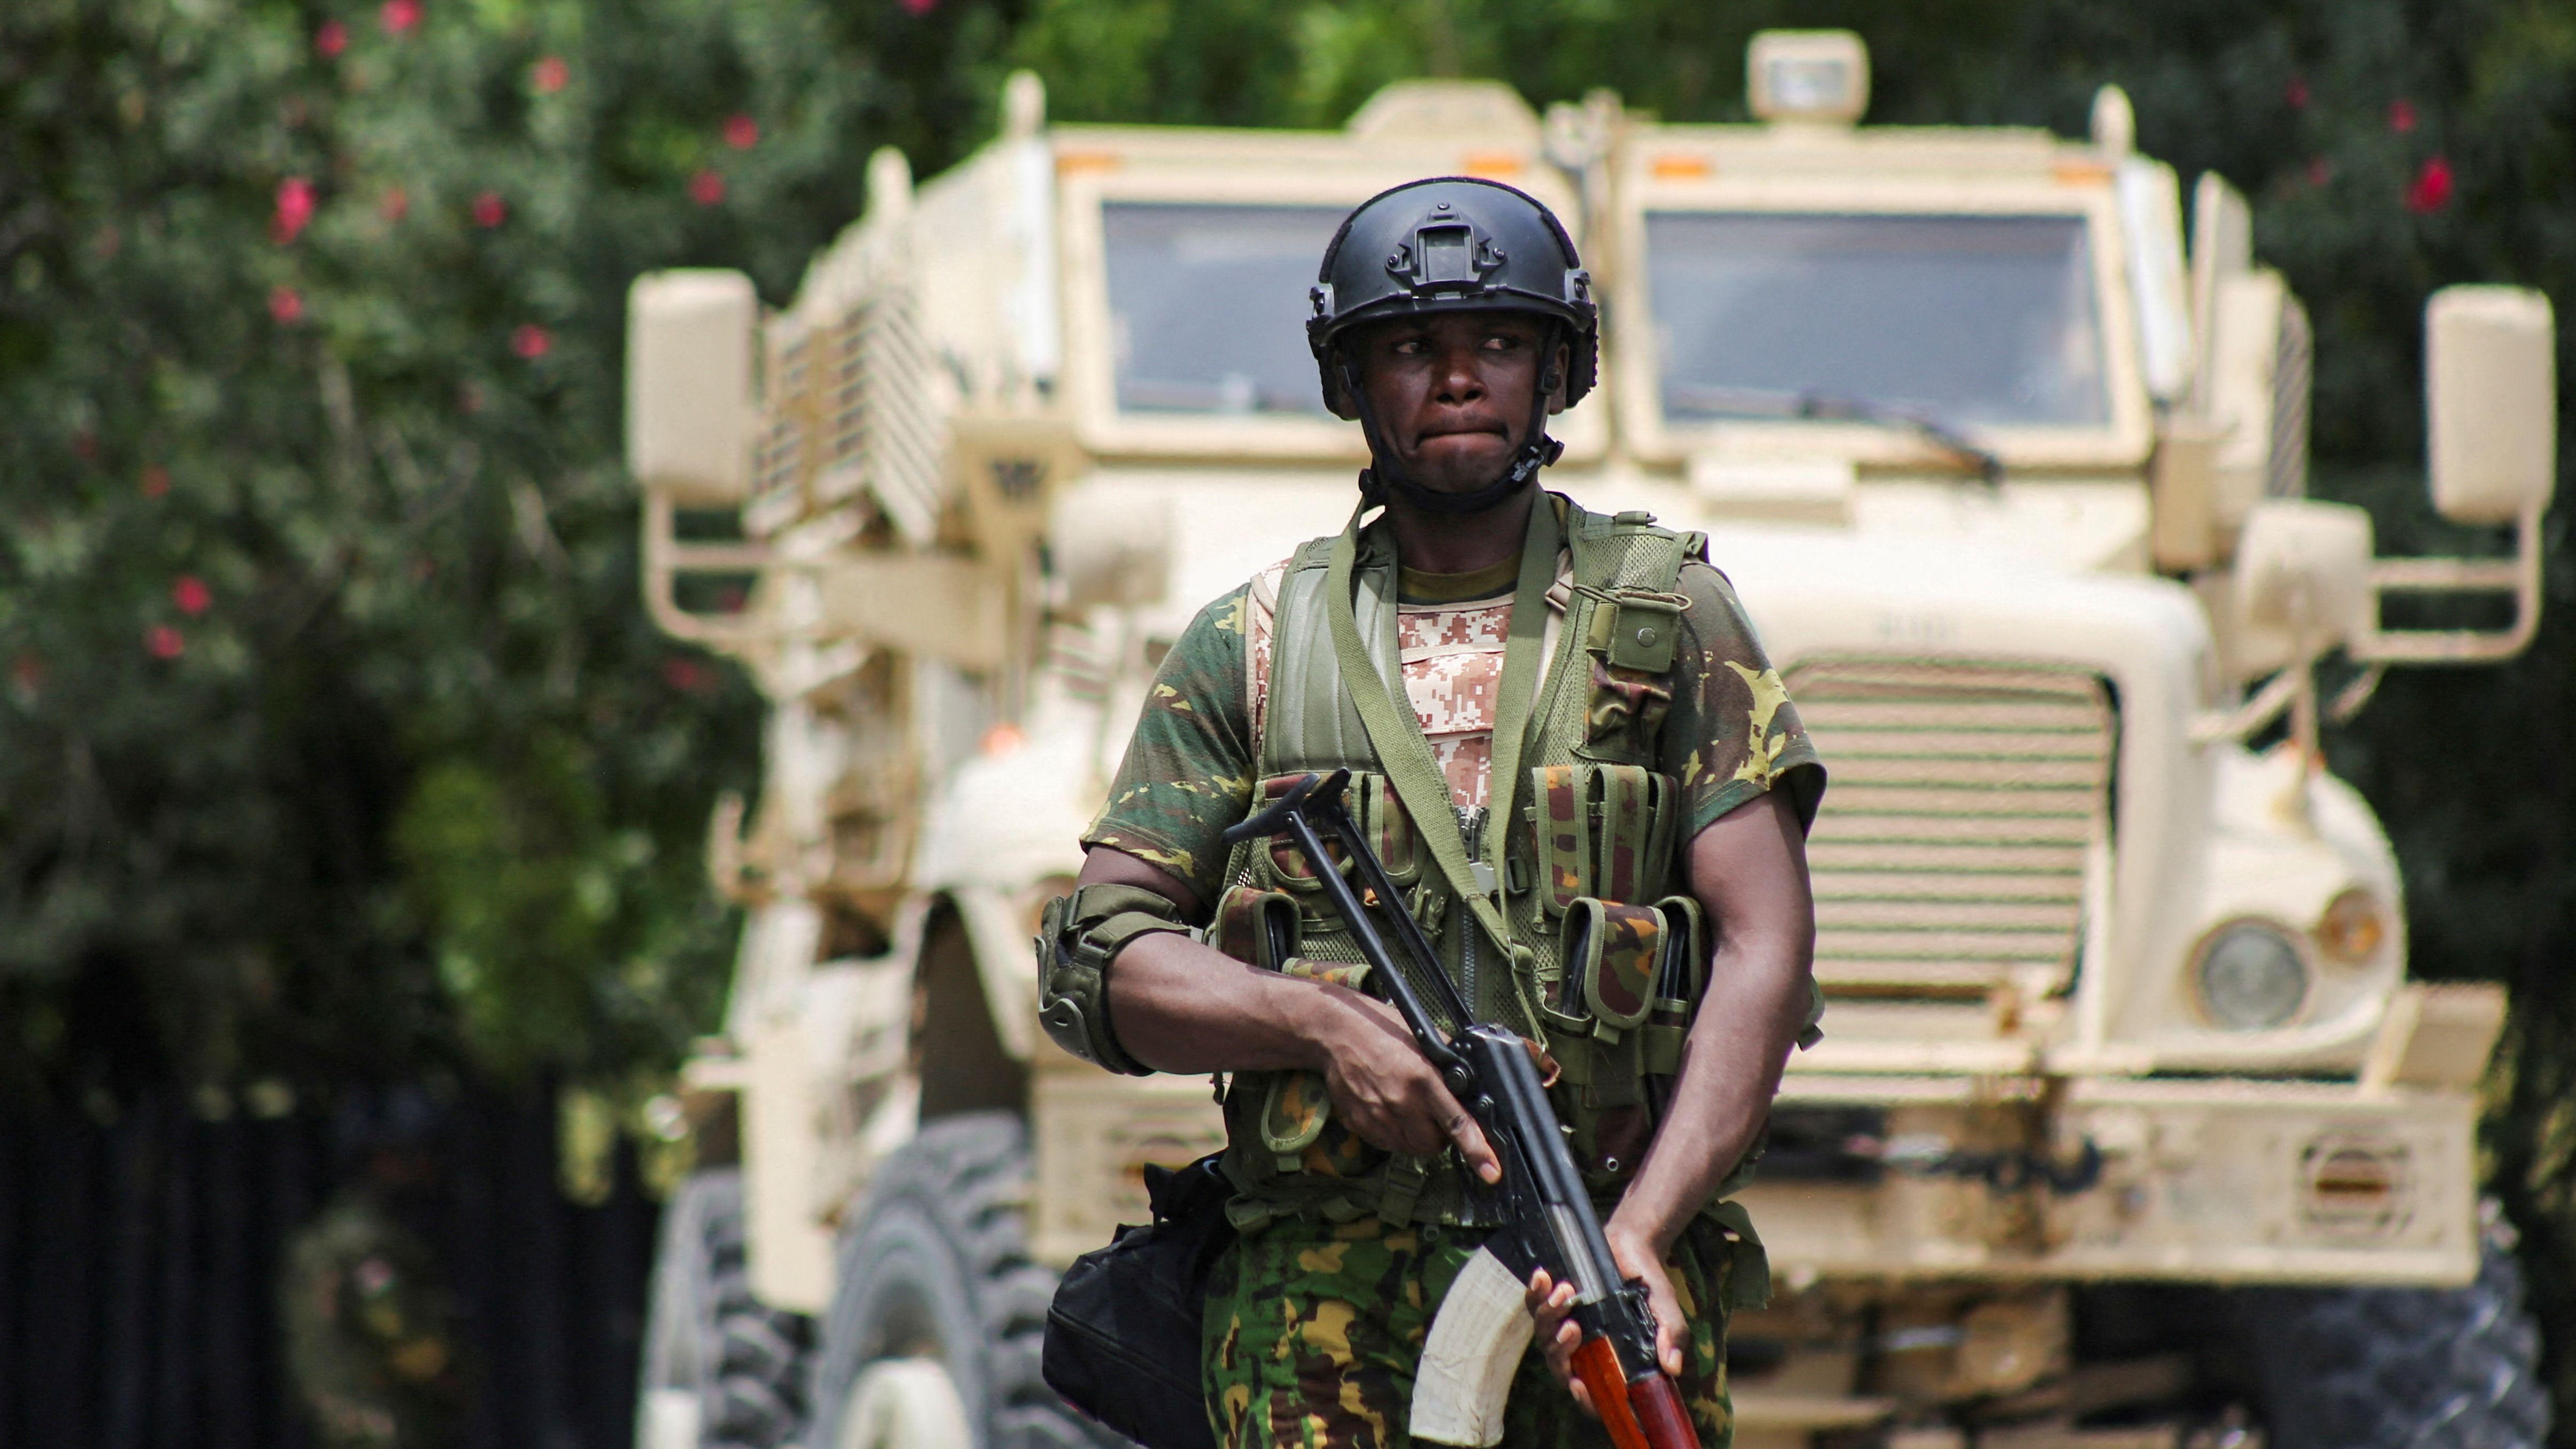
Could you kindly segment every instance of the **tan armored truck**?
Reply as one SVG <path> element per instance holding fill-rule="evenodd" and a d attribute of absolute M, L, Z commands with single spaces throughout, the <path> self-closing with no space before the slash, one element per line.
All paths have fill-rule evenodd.
<path fill-rule="evenodd" d="M 2537 293 L 2461 286 L 2427 307 L 2431 496 L 2445 517 L 2493 527 L 2493 557 L 2380 559 L 2364 512 L 2304 499 L 2310 334 L 2298 301 L 2250 256 L 2247 204 L 2217 176 L 2198 178 L 2188 232 L 2174 171 L 2134 151 L 2128 102 L 2106 86 L 2083 139 L 2024 129 L 1865 128 L 1866 52 L 1848 33 L 1768 33 L 1751 50 L 1752 125 L 1664 126 L 1605 95 L 1540 116 L 1498 84 L 1398 84 L 1333 133 L 1046 125 L 1034 77 L 1008 83 L 1000 138 L 925 186 L 889 151 L 870 165 L 865 212 L 772 313 L 738 274 L 672 271 L 635 283 L 629 358 L 630 465 L 645 494 L 646 599 L 665 630 L 739 658 L 771 701 L 762 797 L 718 811 L 709 861 L 746 919 L 725 1027 L 688 1066 L 680 1099 L 703 1169 L 669 1214 L 640 1436 L 646 1445 L 1014 1446 L 1106 1443 L 1043 1388 L 1037 1345 L 1055 1270 L 1144 1214 L 1139 1171 L 1219 1144 L 1209 1082 L 1114 1078 L 1062 1055 L 1033 1027 L 1035 914 L 1064 885 L 1158 660 L 1196 607 L 1347 516 L 1362 440 L 1322 411 L 1300 328 L 1318 256 L 1345 211 L 1395 181 L 1466 172 L 1526 187 L 1578 226 L 1608 318 L 1601 394 L 1567 417 L 1553 488 L 1702 530 L 1756 618 L 1833 776 L 1813 842 L 1826 1039 L 1791 1062 L 1751 1205 L 1774 1265 L 1775 1303 L 1733 1327 L 1739 1446 L 2539 1445 L 2546 1417 L 2505 1233 L 2481 1212 L 2472 1157 L 2474 1093 L 2501 1019 L 2496 991 L 2410 984 L 2397 862 L 2368 806 L 2321 765 L 2318 731 L 2362 705 L 2384 669 L 2506 659 L 2531 638 L 2555 452 L 2551 312 Z M 2380 605 L 2398 593 L 2494 595 L 2507 627 L 2456 634 L 2385 628 Z"/>

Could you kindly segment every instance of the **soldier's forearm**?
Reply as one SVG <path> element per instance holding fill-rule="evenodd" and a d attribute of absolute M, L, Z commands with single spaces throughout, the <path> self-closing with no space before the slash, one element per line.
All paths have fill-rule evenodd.
<path fill-rule="evenodd" d="M 1343 989 L 1254 968 L 1180 934 L 1160 933 L 1138 938 L 1119 951 L 1107 973 L 1106 987 L 1111 1027 L 1120 1048 L 1140 1064 L 1158 1071 L 1182 1074 L 1243 1070 L 1322 1069 L 1336 1032 L 1349 1029 L 1357 997 Z M 1189 885 L 1161 867 L 1114 848 L 1096 847 L 1087 852 L 1078 883 L 1116 883 L 1157 891 L 1191 916 L 1203 905 Z"/>
<path fill-rule="evenodd" d="M 1639 1231 L 1661 1256 L 1739 1162 L 1761 1128 L 1808 1007 L 1807 961 L 1785 943 L 1768 949 L 1747 942 L 1718 950 L 1708 988 L 1686 1042 L 1668 1111 L 1637 1174 L 1623 1196 L 1615 1217 Z"/>
<path fill-rule="evenodd" d="M 1108 989 L 1113 1027 L 1122 1048 L 1145 1066 L 1171 1073 L 1323 1068 L 1335 1036 L 1356 1024 L 1358 997 L 1342 988 L 1286 976 L 1242 963 L 1184 936 L 1164 934 L 1139 938 L 1119 953 L 1109 973 Z"/>
<path fill-rule="evenodd" d="M 1804 837 L 1794 812 L 1778 792 L 1748 802 L 1698 833 L 1685 855 L 1690 882 L 1718 937 L 1709 977 L 1684 1047 L 1667 1114 L 1616 1215 L 1662 1253 L 1738 1163 L 1765 1121 L 1789 1052 L 1808 1020 L 1814 939 L 1813 906 L 1804 855 Z"/>

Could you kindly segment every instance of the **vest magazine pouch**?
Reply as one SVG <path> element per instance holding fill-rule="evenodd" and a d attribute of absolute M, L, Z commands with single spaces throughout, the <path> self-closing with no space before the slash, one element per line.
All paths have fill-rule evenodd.
<path fill-rule="evenodd" d="M 1300 943 L 1296 900 L 1284 892 L 1241 883 L 1226 890 L 1219 898 L 1207 930 L 1207 944 L 1231 958 L 1275 970 L 1284 969 L 1295 956 Z"/>
<path fill-rule="evenodd" d="M 1391 780 L 1380 773 L 1356 774 L 1353 781 L 1356 798 L 1355 819 L 1384 866 L 1389 880 L 1400 887 L 1413 884 L 1420 878 L 1422 865 L 1417 835 Z"/>
<path fill-rule="evenodd" d="M 1303 1152 L 1321 1136 L 1330 1116 L 1329 1095 L 1322 1075 L 1310 1071 L 1296 1070 L 1272 1073 L 1262 1100 L 1257 1129 L 1262 1146 L 1280 1171 L 1299 1171 Z"/>
<path fill-rule="evenodd" d="M 1661 890 L 1670 843 L 1675 792 L 1670 778 L 1636 765 L 1602 764 L 1589 767 L 1584 793 L 1593 849 L 1592 894 L 1613 902 L 1635 901 Z"/>
<path fill-rule="evenodd" d="M 1585 787 L 1588 767 L 1579 763 L 1537 766 L 1530 771 L 1532 794 L 1529 808 L 1534 825 L 1538 858 L 1536 888 L 1544 909 L 1551 915 L 1564 916 L 1578 899 L 1593 895 L 1588 802 Z"/>
<path fill-rule="evenodd" d="M 1594 1035 L 1611 1039 L 1644 1023 L 1652 1010 L 1654 981 L 1663 959 L 1668 930 L 1664 913 L 1652 906 L 1620 904 L 1586 896 L 1569 910 L 1563 939 L 1566 1007 L 1579 999 L 1581 1010 L 1592 1020 Z"/>
<path fill-rule="evenodd" d="M 1651 1074 L 1669 1076 L 1678 1072 L 1680 1056 L 1705 980 L 1712 948 L 1699 902 L 1687 895 L 1671 895 L 1656 903 L 1664 916 L 1667 929 L 1660 969 L 1654 984 L 1652 1005 L 1644 1034 L 1644 1069 Z"/>
<path fill-rule="evenodd" d="M 1664 888 L 1678 819 L 1679 789 L 1672 778 L 1638 765 L 1578 762 L 1533 767 L 1528 815 L 1534 827 L 1538 869 L 1536 885 L 1543 906 L 1552 915 L 1564 915 L 1580 897 L 1623 903 L 1653 896 Z"/>
<path fill-rule="evenodd" d="M 1271 880 L 1285 889 L 1306 894 L 1319 893 L 1320 887 L 1300 849 L 1283 834 L 1256 843 L 1258 850 L 1266 852 L 1267 873 Z M 1286 794 L 1288 790 L 1304 778 L 1306 771 L 1273 776 L 1263 780 L 1256 786 L 1254 811 Z"/>
<path fill-rule="evenodd" d="M 1399 886 L 1413 884 L 1421 876 L 1421 853 L 1416 832 L 1390 781 L 1381 774 L 1354 772 L 1349 795 L 1351 814 L 1385 867 L 1390 880 Z M 1320 889 L 1302 852 L 1287 836 L 1272 836 L 1266 844 L 1271 876 L 1278 884 L 1301 893 L 1318 893 Z M 1305 777 L 1305 772 L 1269 777 L 1258 785 L 1257 800 L 1275 800 Z M 1339 843 L 1327 841 L 1327 850 L 1339 858 Z"/>
<path fill-rule="evenodd" d="M 1364 991 L 1372 969 L 1365 961 L 1341 961 L 1291 955 L 1277 969 L 1293 977 Z"/>

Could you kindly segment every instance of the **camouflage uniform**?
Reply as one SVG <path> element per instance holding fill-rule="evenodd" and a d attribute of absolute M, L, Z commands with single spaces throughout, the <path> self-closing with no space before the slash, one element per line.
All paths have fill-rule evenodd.
<path fill-rule="evenodd" d="M 1242 1212 L 1243 1239 L 1220 1263 L 1208 1317 L 1205 1368 L 1212 1415 L 1226 1445 L 1405 1444 L 1413 1366 L 1441 1297 L 1479 1239 L 1474 1228 L 1336 1211 L 1271 1211 Z M 1248 813 L 1260 775 L 1283 564 L 1203 609 L 1163 661 L 1107 804 L 1084 838 L 1155 864 L 1188 882 L 1206 904 L 1223 904 L 1227 855 L 1219 834 Z M 1655 676 L 1608 668 L 1595 656 L 1584 729 L 1597 741 L 1632 731 L 1680 794 L 1674 841 L 1683 843 L 1723 815 L 1785 781 L 1802 819 L 1811 819 L 1823 781 L 1814 752 L 1727 582 L 1713 567 L 1685 563 L 1672 589 L 1682 598 L 1673 668 Z M 1512 610 L 1516 559 L 1467 577 L 1400 571 L 1394 633 L 1406 695 L 1458 807 L 1481 807 L 1488 792 L 1497 693 Z M 1696 1218 L 1678 1246 L 1675 1282 L 1691 1321 L 1692 1356 L 1683 1386 L 1710 1449 L 1727 1441 L 1720 1344 L 1727 1307 L 1758 1298 L 1767 1281 L 1748 1224 L 1732 1206 L 1726 1219 Z M 1533 1353 L 1511 1395 L 1512 1443 L 1589 1443 L 1598 1435 Z M 1316 1132 L 1278 1134 L 1299 1146 L 1282 1164 L 1313 1183 L 1360 1182 L 1387 1158 L 1328 1116 Z M 1324 1115 L 1320 1079 L 1297 1073 L 1276 1085 L 1264 1118 Z M 1286 968 L 1327 979 L 1356 978 L 1365 968 L 1301 957 Z M 1578 1152 L 1599 1146 L 1598 1113 L 1578 1125 Z M 1595 1174 L 1594 1189 L 1613 1201 L 1620 1182 Z M 1230 948 L 1223 918 L 1211 929 L 1211 943 Z M 1560 585 L 1571 584 L 1568 556 L 1560 555 Z"/>
<path fill-rule="evenodd" d="M 1373 1217 L 1337 1225 L 1307 1218 L 1287 1218 L 1247 1237 L 1216 1266 L 1203 1333 L 1211 1418 L 1227 1449 L 1272 1446 L 1323 1449 L 1406 1449 L 1416 1363 L 1442 1298 L 1477 1246 L 1477 1236 L 1430 1224 L 1393 1227 Z M 1686 1229 L 1667 1267 L 1689 1328 L 1680 1387 L 1704 1449 L 1724 1449 L 1732 1434 L 1724 1377 L 1723 1327 L 1732 1252 L 1713 1224 L 1698 1218 Z M 1534 1348 L 1511 1384 L 1504 1445 L 1608 1445 L 1606 1433 L 1556 1380 Z"/>

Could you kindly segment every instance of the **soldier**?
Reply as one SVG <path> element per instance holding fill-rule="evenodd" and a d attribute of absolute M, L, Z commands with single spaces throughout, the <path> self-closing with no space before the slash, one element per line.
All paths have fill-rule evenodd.
<path fill-rule="evenodd" d="M 1352 523 L 1203 609 L 1163 662 L 1072 894 L 1049 907 L 1044 1020 L 1061 1045 L 1116 1071 L 1224 1074 L 1235 1243 L 1215 1264 L 1202 1337 L 1208 1414 L 1225 1446 L 1403 1446 L 1421 1346 L 1446 1290 L 1481 1239 L 1460 1172 L 1499 1173 L 1489 1144 L 1412 1044 L 1292 851 L 1218 840 L 1258 800 L 1308 771 L 1350 768 L 1353 807 L 1474 1010 L 1542 1043 L 1561 1075 L 1552 1091 L 1624 1272 L 1648 1285 L 1664 1358 L 1711 1449 L 1730 1438 L 1722 1354 L 1725 1312 L 1768 1291 L 1759 1245 L 1735 1203 L 1788 1052 L 1817 1016 L 1804 837 L 1824 773 L 1725 578 L 1704 561 L 1705 542 L 1631 514 L 1603 517 L 1537 485 L 1560 450 L 1545 421 L 1589 392 L 1597 371 L 1597 312 L 1570 237 L 1544 205 L 1507 185 L 1449 177 L 1397 186 L 1357 208 L 1326 251 L 1308 332 L 1328 406 L 1361 424 L 1372 456 Z M 1510 1390 L 1506 1443 L 1555 1445 L 1601 1440 L 1566 1372 L 1568 1292 L 1539 1275 L 1529 1291 L 1541 1335 Z M 1695 1018 L 1633 990 L 1670 933 L 1686 933 L 1702 972 Z M 1378 712 L 1399 738 L 1372 738 L 1353 695 L 1401 681 L 1403 703 Z"/>

